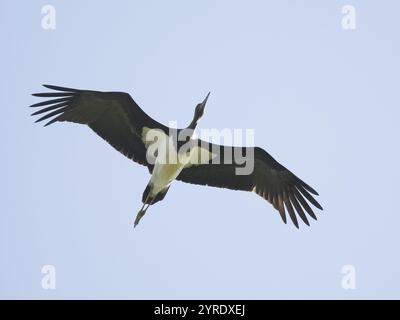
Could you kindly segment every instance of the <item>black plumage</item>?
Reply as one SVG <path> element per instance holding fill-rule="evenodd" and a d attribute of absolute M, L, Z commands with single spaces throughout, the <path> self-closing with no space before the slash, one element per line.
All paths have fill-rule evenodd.
<path fill-rule="evenodd" d="M 211 159 L 207 162 L 188 166 L 183 169 L 176 179 L 188 183 L 245 191 L 252 191 L 271 203 L 286 224 L 286 212 L 295 226 L 299 227 L 297 216 L 306 224 L 309 225 L 306 213 L 313 219 L 318 219 L 308 203 L 322 210 L 321 206 L 312 195 L 319 195 L 315 190 L 279 163 L 262 148 L 234 147 L 222 146 L 195 139 L 194 143 L 214 153 L 221 161 L 217 164 Z M 154 166 L 146 157 L 146 145 L 143 141 L 143 128 L 158 129 L 167 134 L 174 130 L 165 126 L 148 116 L 136 103 L 129 94 L 122 92 L 104 92 L 74 89 L 49 85 L 43 86 L 57 92 L 39 93 L 33 96 L 52 99 L 30 105 L 34 108 L 42 108 L 31 115 L 42 115 L 36 122 L 47 120 L 46 126 L 59 121 L 73 122 L 87 125 L 117 150 L 134 161 L 147 167 L 151 174 Z M 226 163 L 225 156 L 228 147 L 229 151 L 245 153 L 254 153 L 254 171 L 248 175 L 236 175 L 236 169 L 241 166 L 234 158 L 232 163 Z M 193 129 L 197 124 L 196 116 L 188 128 Z M 162 199 L 168 190 L 159 195 L 158 199 Z M 208 96 L 204 102 L 204 106 Z"/>

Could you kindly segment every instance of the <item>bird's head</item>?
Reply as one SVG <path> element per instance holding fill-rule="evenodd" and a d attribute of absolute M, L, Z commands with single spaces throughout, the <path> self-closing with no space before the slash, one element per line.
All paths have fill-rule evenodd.
<path fill-rule="evenodd" d="M 190 126 L 188 127 L 191 127 L 193 130 L 197 125 L 198 120 L 204 115 L 204 113 L 205 107 L 210 94 L 210 92 L 209 92 L 204 100 L 196 106 L 193 120 Z"/>

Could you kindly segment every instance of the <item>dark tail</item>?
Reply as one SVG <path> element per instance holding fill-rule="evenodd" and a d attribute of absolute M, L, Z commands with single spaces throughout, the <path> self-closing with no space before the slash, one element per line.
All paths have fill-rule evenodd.
<path fill-rule="evenodd" d="M 153 198 L 149 196 L 152 187 L 151 183 L 149 183 L 143 193 L 142 199 L 142 203 L 147 204 L 154 204 L 164 199 L 169 189 L 169 187 L 166 188 L 160 192 L 154 197 Z"/>

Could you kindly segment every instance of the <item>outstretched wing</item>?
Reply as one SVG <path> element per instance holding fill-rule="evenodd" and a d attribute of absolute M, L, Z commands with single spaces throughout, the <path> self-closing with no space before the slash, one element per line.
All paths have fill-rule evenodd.
<path fill-rule="evenodd" d="M 52 98 L 35 104 L 30 107 L 43 107 L 31 115 L 44 115 L 35 122 L 51 119 L 44 125 L 46 126 L 58 121 L 65 121 L 78 123 L 87 125 L 117 150 L 129 158 L 140 164 L 147 166 L 151 172 L 153 166 L 146 160 L 146 147 L 144 141 L 143 132 L 145 128 L 151 129 L 156 128 L 168 133 L 168 128 L 149 117 L 136 103 L 128 93 L 120 92 L 103 92 L 73 89 L 49 85 L 43 86 L 56 92 L 38 93 L 32 95 L 37 97 Z"/>
<path fill-rule="evenodd" d="M 268 201 L 278 210 L 283 221 L 286 223 L 286 212 L 288 213 L 292 221 L 297 228 L 299 227 L 296 214 L 302 219 L 305 224 L 310 225 L 305 212 L 316 221 L 316 217 L 308 202 L 322 210 L 321 206 L 314 198 L 311 194 L 318 195 L 316 191 L 280 164 L 262 148 L 230 147 L 211 144 L 199 140 L 199 150 L 202 150 L 203 156 L 203 161 L 197 161 L 198 164 L 191 164 L 184 169 L 176 179 L 188 183 L 245 191 L 254 192 Z M 240 154 L 245 159 L 254 161 L 254 168 L 250 174 L 244 175 L 238 175 L 236 170 L 244 165 L 234 156 L 226 162 L 226 154 Z M 199 157 L 201 152 L 195 151 L 195 157 Z M 210 156 L 204 161 L 207 156 L 207 152 Z M 246 157 L 252 155 L 251 159 Z"/>

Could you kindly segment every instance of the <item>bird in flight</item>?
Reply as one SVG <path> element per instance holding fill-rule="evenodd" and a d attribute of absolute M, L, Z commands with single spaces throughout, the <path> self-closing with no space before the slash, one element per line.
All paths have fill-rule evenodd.
<path fill-rule="evenodd" d="M 263 149 L 258 147 L 233 147 L 210 143 L 194 137 L 194 132 L 199 120 L 203 115 L 210 92 L 203 101 L 196 106 L 193 119 L 185 129 L 170 128 L 149 117 L 136 103 L 128 93 L 120 92 L 103 92 L 68 88 L 50 85 L 43 85 L 52 92 L 32 94 L 35 96 L 49 99 L 30 106 L 39 109 L 31 115 L 42 115 L 36 122 L 49 120 L 44 126 L 64 121 L 88 125 L 96 133 L 122 154 L 139 164 L 147 167 L 151 175 L 150 180 L 144 191 L 142 198 L 143 205 L 138 213 L 134 222 L 135 228 L 151 205 L 163 200 L 174 180 L 200 185 L 253 192 L 270 202 L 279 213 L 282 220 L 286 224 L 288 214 L 294 225 L 299 228 L 298 217 L 309 226 L 307 215 L 316 220 L 317 218 L 310 204 L 321 210 L 321 206 L 312 195 L 319 195 L 315 190 L 279 163 Z M 238 173 L 243 163 L 228 154 L 248 154 L 253 164 L 251 171 L 245 174 Z"/>

